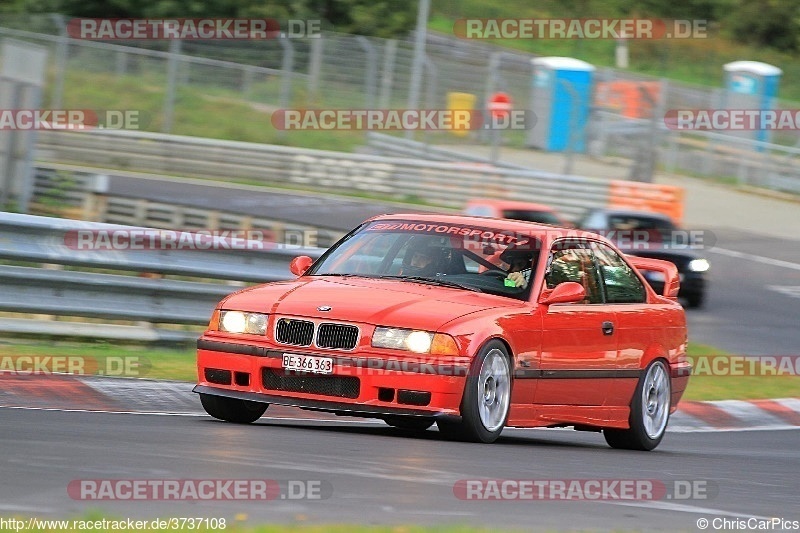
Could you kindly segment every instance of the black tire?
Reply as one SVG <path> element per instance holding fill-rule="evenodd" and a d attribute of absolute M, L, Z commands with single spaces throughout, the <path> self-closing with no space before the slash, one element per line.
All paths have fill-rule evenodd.
<path fill-rule="evenodd" d="M 383 419 L 388 425 L 397 428 L 412 431 L 425 431 L 433 425 L 435 421 L 433 418 L 410 416 L 388 416 Z"/>
<path fill-rule="evenodd" d="M 606 442 L 613 448 L 633 450 L 648 451 L 655 449 L 663 439 L 669 419 L 669 411 L 671 404 L 671 384 L 668 369 L 663 360 L 655 360 L 647 368 L 644 375 L 640 378 L 631 401 L 629 422 L 630 428 L 624 430 L 611 428 L 607 428 L 603 431 Z M 649 425 L 647 419 L 653 419 L 656 412 L 665 419 Z M 661 385 L 654 385 L 654 379 L 657 374 L 661 374 Z M 645 407 L 646 403 L 653 406 L 653 410 Z"/>
<path fill-rule="evenodd" d="M 213 417 L 228 422 L 246 424 L 254 422 L 260 418 L 268 408 L 269 404 L 225 397 L 200 393 L 200 397 L 203 407 L 208 414 Z"/>
<path fill-rule="evenodd" d="M 511 366 L 509 354 L 503 343 L 495 339 L 483 346 L 473 363 L 467 378 L 461 404 L 461 423 L 442 420 L 437 422 L 438 430 L 447 437 L 475 442 L 491 443 L 497 439 L 505 426 L 510 408 L 510 402 L 513 383 Z M 498 372 L 484 374 L 484 370 L 490 370 L 487 365 Z"/>

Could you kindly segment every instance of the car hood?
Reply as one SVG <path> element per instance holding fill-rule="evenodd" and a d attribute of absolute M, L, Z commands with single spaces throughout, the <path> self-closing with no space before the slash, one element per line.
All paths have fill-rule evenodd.
<path fill-rule="evenodd" d="M 267 313 L 288 316 L 319 318 L 340 321 L 431 330 L 437 330 L 446 323 L 459 317 L 485 309 L 508 306 L 520 306 L 522 302 L 506 298 L 464 290 L 401 281 L 359 278 L 302 278 L 296 281 L 272 283 L 250 288 L 235 293 L 224 300 L 221 305 L 222 309 Z M 321 307 L 331 307 L 330 311 L 320 311 Z"/>

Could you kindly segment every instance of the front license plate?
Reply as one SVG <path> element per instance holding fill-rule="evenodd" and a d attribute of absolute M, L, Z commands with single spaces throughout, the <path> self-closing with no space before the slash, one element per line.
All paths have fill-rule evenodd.
<path fill-rule="evenodd" d="M 285 353 L 282 360 L 284 369 L 298 371 L 325 374 L 331 374 L 333 371 L 333 358 L 326 357 L 290 354 Z"/>

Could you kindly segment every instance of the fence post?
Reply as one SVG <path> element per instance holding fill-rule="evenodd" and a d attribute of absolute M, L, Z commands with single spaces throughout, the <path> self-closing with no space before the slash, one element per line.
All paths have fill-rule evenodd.
<path fill-rule="evenodd" d="M 434 102 L 438 87 L 438 73 L 432 60 L 426 56 L 424 62 L 425 70 L 428 76 L 428 81 L 426 88 L 425 104 L 428 109 L 432 109 L 436 107 Z M 429 130 L 423 129 L 423 144 L 424 142 L 426 153 L 429 147 L 428 140 Z"/>
<path fill-rule="evenodd" d="M 322 60 L 323 44 L 324 35 L 320 35 L 318 39 L 312 39 L 311 42 L 307 90 L 308 92 L 308 101 L 312 101 L 316 99 L 319 89 L 320 73 Z"/>
<path fill-rule="evenodd" d="M 377 75 L 377 54 L 374 46 L 365 36 L 357 36 L 356 40 L 359 45 L 366 54 L 366 64 L 364 85 L 365 97 L 365 105 L 366 109 L 372 109 L 374 105 L 375 99 Z"/>
<path fill-rule="evenodd" d="M 67 66 L 69 39 L 66 28 L 66 24 L 63 16 L 59 14 L 53 14 L 52 17 L 56 25 L 59 29 L 59 37 L 56 49 L 54 65 L 55 67 L 55 81 L 53 93 L 51 99 L 51 109 L 61 109 L 62 105 L 65 79 L 65 74 Z"/>
<path fill-rule="evenodd" d="M 492 94 L 494 94 L 497 88 L 496 80 L 499 79 L 499 71 L 502 60 L 503 52 L 498 51 L 490 53 L 485 88 L 485 93 L 478 103 L 479 108 L 476 110 L 482 113 L 485 119 L 488 119 L 487 103 Z M 480 142 L 485 142 L 488 134 L 491 138 L 492 145 L 490 158 L 492 163 L 496 163 L 498 158 L 497 149 L 497 131 L 487 132 L 483 129 L 478 130 L 478 138 Z"/>
<path fill-rule="evenodd" d="M 574 146 L 576 142 L 577 128 L 577 116 L 576 105 L 572 105 L 570 109 L 569 124 L 569 136 L 565 152 L 565 165 L 562 174 L 569 175 L 573 175 L 574 157 Z M 577 92 L 571 83 L 565 80 L 560 80 L 559 83 L 566 89 L 574 103 L 578 101 L 579 97 Z"/>
<path fill-rule="evenodd" d="M 390 105 L 390 101 L 393 83 L 395 62 L 397 49 L 397 41 L 393 39 L 387 41 L 384 47 L 384 53 L 383 68 L 379 106 L 380 109 L 388 109 Z"/>
<path fill-rule="evenodd" d="M 422 74 L 424 63 L 428 20 L 430 5 L 430 0 L 419 0 L 417 19 L 414 44 L 414 54 L 412 62 L 412 66 L 407 109 L 418 109 L 419 105 L 419 96 L 422 79 Z M 412 130 L 405 131 L 405 137 L 409 139 L 413 138 L 414 134 Z"/>
<path fill-rule="evenodd" d="M 287 38 L 279 38 L 279 42 L 283 50 L 282 64 L 281 68 L 282 72 L 281 86 L 279 100 L 279 104 L 280 108 L 285 109 L 289 106 L 292 88 L 292 82 L 294 62 L 294 48 Z"/>
<path fill-rule="evenodd" d="M 162 126 L 162 133 L 170 133 L 173 125 L 175 98 L 177 79 L 177 69 L 181 47 L 181 39 L 172 39 L 170 43 L 168 58 L 167 73 L 167 84 L 163 111 L 164 119 Z"/>

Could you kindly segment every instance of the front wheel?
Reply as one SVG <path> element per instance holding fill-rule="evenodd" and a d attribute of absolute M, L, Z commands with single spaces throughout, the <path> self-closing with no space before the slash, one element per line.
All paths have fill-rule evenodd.
<path fill-rule="evenodd" d="M 474 362 L 467 379 L 461 405 L 462 422 L 458 423 L 443 421 L 436 422 L 440 431 L 446 435 L 477 442 L 491 443 L 497 439 L 504 428 L 509 413 L 512 383 L 508 351 L 500 341 L 490 341 L 480 351 Z"/>
<path fill-rule="evenodd" d="M 260 418 L 268 408 L 269 404 L 200 393 L 200 398 L 203 407 L 208 414 L 217 419 L 229 422 L 245 424 L 254 422 Z"/>
<path fill-rule="evenodd" d="M 613 448 L 648 451 L 657 447 L 664 436 L 668 422 L 671 400 L 671 388 L 669 375 L 665 363 L 659 359 L 649 365 L 643 378 L 640 379 L 633 397 L 630 410 L 629 429 L 624 430 L 608 428 L 604 430 L 604 436 L 608 444 Z"/>

